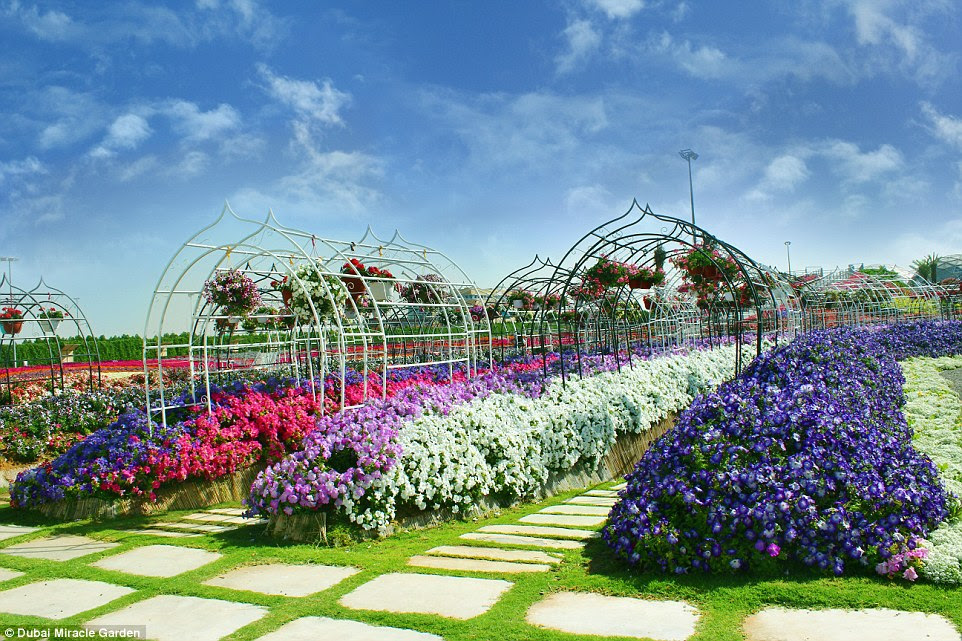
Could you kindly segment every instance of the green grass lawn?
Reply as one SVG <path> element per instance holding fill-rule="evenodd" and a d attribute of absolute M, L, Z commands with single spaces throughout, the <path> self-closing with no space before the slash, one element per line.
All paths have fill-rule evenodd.
<path fill-rule="evenodd" d="M 429 529 L 404 532 L 380 541 L 363 542 L 336 548 L 281 543 L 264 537 L 262 526 L 247 526 L 231 532 L 194 538 L 170 539 L 124 533 L 121 529 L 147 525 L 148 519 L 58 524 L 4 507 L 0 509 L 0 523 L 44 526 L 40 532 L 0 542 L 0 547 L 53 533 L 79 534 L 122 543 L 118 548 L 70 561 L 59 562 L 0 555 L 0 566 L 28 573 L 1 585 L 3 590 L 46 578 L 73 578 L 103 581 L 134 588 L 138 591 L 102 607 L 56 623 L 73 626 L 160 593 L 221 599 L 270 607 L 269 615 L 227 637 L 238 641 L 254 639 L 302 616 L 325 616 L 414 629 L 437 634 L 451 641 L 474 639 L 521 640 L 567 640 L 603 638 L 553 632 L 528 625 L 524 620 L 527 609 L 553 591 L 572 590 L 651 599 L 683 599 L 702 612 L 694 640 L 715 641 L 742 639 L 741 622 L 748 614 L 770 605 L 812 608 L 857 608 L 876 607 L 940 613 L 962 630 L 962 589 L 891 581 L 868 574 L 843 578 L 826 577 L 798 567 L 783 575 L 708 577 L 679 577 L 630 571 L 613 558 L 601 540 L 590 541 L 584 550 L 566 551 L 564 562 L 547 573 L 500 575 L 485 573 L 458 573 L 467 576 L 507 579 L 515 584 L 488 613 L 463 622 L 430 615 L 396 614 L 346 609 L 336 603 L 340 597 L 378 575 L 389 572 L 454 573 L 407 566 L 407 558 L 436 546 L 464 543 L 457 536 L 486 524 L 516 522 L 519 517 L 564 500 L 581 492 L 569 492 L 536 504 L 525 505 L 477 520 L 453 522 Z M 274 596 L 200 585 L 205 580 L 237 566 L 272 562 L 350 565 L 362 571 L 326 591 L 302 598 Z M 224 556 L 218 561 L 172 578 L 139 577 L 89 566 L 92 561 L 146 544 L 182 545 L 216 551 Z M 51 624 L 45 619 L 0 614 L 0 625 Z M 171 521 L 187 512 L 169 513 Z"/>

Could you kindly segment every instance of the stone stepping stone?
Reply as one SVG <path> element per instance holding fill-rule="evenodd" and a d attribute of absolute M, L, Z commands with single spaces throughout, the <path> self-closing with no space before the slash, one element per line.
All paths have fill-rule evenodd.
<path fill-rule="evenodd" d="M 612 485 L 610 489 L 614 491 L 619 491 L 626 488 L 627 486 L 627 482 L 623 482 L 613 486 Z"/>
<path fill-rule="evenodd" d="M 546 526 L 514 525 L 494 525 L 482 526 L 478 531 L 492 533 L 524 535 L 542 537 L 550 537 L 567 538 L 581 540 L 600 537 L 599 533 L 594 531 Z"/>
<path fill-rule="evenodd" d="M 24 575 L 25 573 L 20 571 L 12 570 L 5 568 L 0 568 L 0 582 L 11 580 L 19 577 Z"/>
<path fill-rule="evenodd" d="M 233 525 L 223 525 L 200 523 L 163 522 L 154 524 L 155 527 L 162 528 L 168 528 L 193 532 L 210 533 L 221 533 L 239 529 L 239 526 Z"/>
<path fill-rule="evenodd" d="M 103 569 L 144 576 L 163 577 L 170 577 L 196 569 L 219 559 L 223 555 L 205 550 L 169 545 L 148 545 L 99 560 L 91 565 Z"/>
<path fill-rule="evenodd" d="M 131 588 L 104 582 L 61 578 L 37 582 L 0 592 L 0 612 L 21 615 L 36 616 L 51 619 L 63 619 L 100 606 L 136 591 Z"/>
<path fill-rule="evenodd" d="M 424 554 L 438 556 L 452 556 L 456 557 L 537 563 L 557 564 L 561 562 L 559 556 L 546 553 L 541 551 L 521 550 L 510 550 L 491 547 L 463 546 L 439 546 L 429 550 Z"/>
<path fill-rule="evenodd" d="M 29 558 L 39 558 L 60 561 L 70 560 L 111 549 L 120 545 L 119 543 L 100 541 L 83 536 L 65 534 L 46 537 L 11 546 L 0 550 L 0 553 Z"/>
<path fill-rule="evenodd" d="M 161 595 L 144 600 L 122 609 L 96 618 L 84 624 L 88 629 L 105 626 L 145 625 L 147 637 L 156 641 L 182 641 L 187 638 L 193 641 L 215 641 L 263 617 L 269 611 L 266 607 L 221 600 L 169 595 Z"/>
<path fill-rule="evenodd" d="M 125 532 L 136 534 L 142 534 L 170 538 L 177 538 L 198 537 L 203 535 L 199 533 L 180 531 L 172 531 L 146 528 L 148 529 L 139 529 L 125 530 Z"/>
<path fill-rule="evenodd" d="M 582 515 L 589 516 L 602 516 L 606 518 L 611 508 L 605 507 L 582 505 L 555 505 L 544 508 L 538 513 L 547 514 Z"/>
<path fill-rule="evenodd" d="M 317 641 L 322 638 L 340 641 L 443 641 L 442 637 L 427 633 L 406 629 L 371 625 L 351 620 L 339 620 L 322 617 L 303 617 L 287 624 L 275 631 L 259 638 L 255 641 Z"/>
<path fill-rule="evenodd" d="M 239 567 L 203 582 L 206 585 L 256 592 L 264 594 L 297 597 L 307 596 L 327 589 L 360 571 L 356 568 L 343 566 L 313 565 L 267 564 Z"/>
<path fill-rule="evenodd" d="M 490 542 L 500 544 L 534 547 L 553 549 L 578 549 L 584 547 L 584 543 L 580 541 L 557 539 L 542 538 L 507 534 L 502 534 L 483 532 L 462 533 L 459 538 L 469 540 Z"/>
<path fill-rule="evenodd" d="M 589 490 L 583 494 L 583 496 L 604 497 L 613 498 L 617 498 L 620 494 L 616 491 L 610 490 Z"/>
<path fill-rule="evenodd" d="M 613 498 L 586 496 L 578 496 L 565 501 L 566 504 L 575 505 L 613 507 L 618 501 L 617 499 Z"/>
<path fill-rule="evenodd" d="M 592 527 L 602 525 L 607 519 L 607 511 L 605 516 L 570 515 L 568 514 L 549 514 L 539 513 L 527 515 L 519 519 L 520 522 L 543 525 Z"/>
<path fill-rule="evenodd" d="M 231 516 L 240 516 L 246 512 L 246 508 L 212 508 L 204 511 L 208 513 L 221 514 Z"/>
<path fill-rule="evenodd" d="M 340 599 L 339 604 L 352 609 L 362 609 L 400 613 L 418 613 L 431 614 L 458 619 L 469 619 L 487 612 L 507 590 L 514 586 L 511 582 L 498 579 L 485 579 L 434 575 L 393 573 L 379 576 L 360 586 Z"/>
<path fill-rule="evenodd" d="M 4 540 L 37 531 L 40 528 L 26 526 L 1 524 L 0 527 L 0 540 Z"/>
<path fill-rule="evenodd" d="M 238 516 L 225 515 L 221 514 L 205 513 L 201 512 L 185 516 L 182 520 L 189 521 L 223 523 L 239 525 L 243 526 L 256 524 L 263 521 L 252 519 L 248 519 Z"/>
<path fill-rule="evenodd" d="M 460 558 L 414 555 L 408 561 L 408 565 L 412 566 L 446 570 L 476 572 L 505 573 L 522 573 L 545 572 L 551 569 L 549 565 L 530 563 L 520 563 L 469 558 Z"/>
<path fill-rule="evenodd" d="M 874 641 L 903 641 L 909 639 L 924 639 L 928 641 L 958 641 L 962 638 L 951 623 L 941 615 L 883 609 L 842 610 L 838 609 L 815 610 L 801 609 L 767 608 L 745 619 L 744 630 L 749 641 L 859 641 L 865 638 Z"/>
<path fill-rule="evenodd" d="M 633 598 L 606 596 L 592 593 L 560 592 L 551 595 L 530 607 L 525 620 L 534 625 L 574 634 L 642 638 L 660 641 L 682 641 L 694 634 L 699 615 L 697 610 L 686 603 L 677 601 L 651 601 Z"/>

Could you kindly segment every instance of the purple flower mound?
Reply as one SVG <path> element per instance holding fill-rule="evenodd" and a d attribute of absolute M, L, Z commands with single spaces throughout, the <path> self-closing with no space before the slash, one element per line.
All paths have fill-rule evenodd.
<path fill-rule="evenodd" d="M 842 329 L 810 333 L 782 348 L 763 354 L 735 379 L 696 400 L 679 418 L 675 429 L 657 442 L 636 465 L 603 533 L 606 543 L 630 565 L 680 574 L 694 571 L 712 572 L 768 568 L 790 560 L 841 575 L 849 563 L 869 567 L 899 551 L 911 548 L 947 515 L 946 495 L 933 462 L 910 446 L 912 434 L 901 411 L 903 378 L 895 358 L 962 353 L 962 322 L 925 322 L 871 329 Z"/>

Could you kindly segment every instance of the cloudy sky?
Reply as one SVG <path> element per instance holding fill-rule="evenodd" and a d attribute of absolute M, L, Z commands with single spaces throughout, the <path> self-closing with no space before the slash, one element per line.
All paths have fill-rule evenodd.
<path fill-rule="evenodd" d="M 444 250 L 485 286 L 538 254 L 558 257 L 589 228 L 624 212 L 634 197 L 662 213 L 689 216 L 688 170 L 677 151 L 692 148 L 697 223 L 766 263 L 785 267 L 785 240 L 791 241 L 793 267 L 888 262 L 907 264 L 926 253 L 962 253 L 962 19 L 954 0 L 806 0 L 742 3 L 687 0 L 284 1 L 204 0 L 177 2 L 0 0 L 0 255 L 15 256 L 14 281 L 29 286 L 43 274 L 47 282 L 77 295 L 98 333 L 140 332 L 152 289 L 166 262 L 183 241 L 218 215 L 226 199 L 239 214 L 260 218 L 271 208 L 282 222 L 329 238 L 358 239 L 369 224 L 382 236 L 398 227 L 409 239 Z"/>

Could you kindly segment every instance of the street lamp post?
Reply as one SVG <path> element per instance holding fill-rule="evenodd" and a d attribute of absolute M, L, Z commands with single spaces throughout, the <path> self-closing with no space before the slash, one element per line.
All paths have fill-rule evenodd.
<path fill-rule="evenodd" d="M 785 241 L 786 250 L 787 258 L 788 270 L 787 274 L 791 275 L 790 249 L 791 241 Z"/>
<path fill-rule="evenodd" d="M 17 261 L 19 259 L 15 257 L 3 256 L 5 257 L 0 257 L 0 262 L 7 262 L 8 268 L 8 272 L 7 276 L 9 291 L 8 304 L 12 306 L 15 302 L 12 289 L 12 263 Z M 17 367 L 17 357 L 16 340 L 11 340 L 13 355 L 13 366 Z"/>
<path fill-rule="evenodd" d="M 690 197 L 691 215 L 693 228 L 695 225 L 695 219 L 693 195 L 693 187 L 692 176 L 691 161 L 695 160 L 700 156 L 691 149 L 684 149 L 679 152 L 679 155 L 688 162 L 689 175 Z M 693 229 L 693 237 L 697 243 L 697 238 Z"/>

